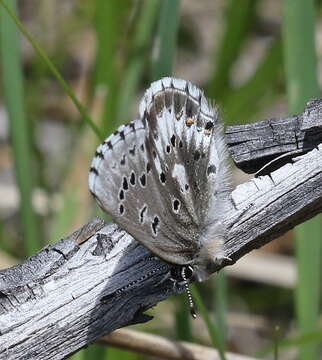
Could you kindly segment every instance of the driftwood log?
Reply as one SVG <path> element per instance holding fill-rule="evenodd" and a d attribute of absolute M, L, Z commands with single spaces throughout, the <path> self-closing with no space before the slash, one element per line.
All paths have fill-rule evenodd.
<path fill-rule="evenodd" d="M 145 322 L 152 318 L 143 312 L 160 301 L 183 289 L 172 281 L 169 275 L 174 266 L 157 258 L 130 236 L 115 225 L 108 225 L 96 217 L 75 233 L 53 245 L 48 246 L 21 264 L 0 272 L 0 359 L 62 359 L 107 333 L 130 324 Z M 322 139 L 321 99 L 309 103 L 303 114 L 283 119 L 270 120 L 248 125 L 229 127 L 227 131 L 227 141 L 236 164 L 248 171 L 256 171 L 268 161 L 290 151 L 298 150 L 302 153 L 310 151 L 265 176 L 254 178 L 236 188 L 232 195 L 235 207 L 225 220 L 228 228 L 228 234 L 224 247 L 226 256 L 236 261 L 246 253 L 261 246 L 322 211 L 322 146 L 318 145 Z"/>

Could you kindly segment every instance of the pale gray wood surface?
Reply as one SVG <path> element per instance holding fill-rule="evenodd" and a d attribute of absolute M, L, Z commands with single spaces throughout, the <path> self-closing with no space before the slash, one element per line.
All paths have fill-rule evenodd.
<path fill-rule="evenodd" d="M 285 154 L 279 161 L 275 161 L 263 174 L 266 174 L 278 168 L 286 163 L 296 154 L 302 154 L 314 148 L 322 142 L 322 99 L 316 99 L 307 103 L 303 112 L 297 115 L 280 118 L 270 119 L 244 125 L 234 126 L 228 126 L 226 130 L 226 140 L 235 164 L 244 171 L 248 173 L 255 173 L 271 160 Z"/>
<path fill-rule="evenodd" d="M 0 359 L 62 359 L 103 335 L 128 324 L 150 320 L 143 312 L 148 308 L 182 289 L 174 286 L 170 278 L 169 272 L 173 266 L 158 259 L 131 237 L 114 225 L 107 225 L 99 219 L 94 219 L 78 232 L 52 246 L 46 248 L 21 264 L 0 272 Z M 227 240 L 224 245 L 225 255 L 236 261 L 246 253 L 265 244 L 298 224 L 321 212 L 322 204 L 322 146 L 299 158 L 292 164 L 287 164 L 270 175 L 251 180 L 237 187 L 232 194 L 235 206 L 225 218 L 228 229 Z"/>

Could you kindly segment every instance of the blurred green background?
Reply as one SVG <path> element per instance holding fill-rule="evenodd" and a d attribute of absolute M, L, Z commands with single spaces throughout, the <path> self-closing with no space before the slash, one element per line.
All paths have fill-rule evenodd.
<path fill-rule="evenodd" d="M 205 90 L 206 95 L 218 104 L 225 124 L 239 124 L 301 112 L 307 100 L 313 97 L 320 97 L 322 40 L 321 1 L 305 0 L 135 0 L 27 0 L 0 0 L 0 267 L 4 268 L 20 261 L 50 242 L 55 242 L 83 224 L 98 211 L 88 192 L 87 175 L 90 161 L 99 140 L 85 118 L 91 117 L 104 138 L 119 125 L 137 116 L 140 97 L 153 80 L 169 75 L 189 80 Z M 321 290 L 321 218 L 317 217 L 261 249 L 247 256 L 235 265 L 197 287 L 211 323 L 219 330 L 221 347 L 242 354 L 271 359 L 320 359 L 322 334 L 320 310 Z M 170 337 L 210 345 L 214 334 L 209 333 L 201 317 L 196 322 L 190 319 L 185 297 L 180 296 L 159 304 L 152 312 L 156 319 L 137 329 Z M 73 359 L 136 359 L 144 356 L 120 350 L 93 345 L 73 355 Z M 47 55 L 88 113 L 80 115 L 45 59 Z M 18 29 L 4 8 L 7 3 L 45 54 L 40 56 L 26 37 Z M 236 184 L 244 181 L 249 177 L 234 169 Z"/>

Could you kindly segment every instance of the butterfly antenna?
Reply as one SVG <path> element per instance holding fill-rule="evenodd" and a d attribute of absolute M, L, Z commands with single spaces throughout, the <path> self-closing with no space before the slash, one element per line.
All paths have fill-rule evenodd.
<path fill-rule="evenodd" d="M 184 284 L 185 290 L 187 294 L 189 307 L 191 316 L 195 319 L 197 316 L 195 309 L 195 308 L 192 296 L 187 279 L 185 273 L 185 271 L 182 271 L 182 277 L 184 281 Z"/>

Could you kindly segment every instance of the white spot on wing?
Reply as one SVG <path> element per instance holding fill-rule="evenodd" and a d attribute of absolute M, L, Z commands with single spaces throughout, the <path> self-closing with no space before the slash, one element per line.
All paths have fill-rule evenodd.
<path fill-rule="evenodd" d="M 177 180 L 179 183 L 181 188 L 184 188 L 185 186 L 188 182 L 186 173 L 184 165 L 180 164 L 175 164 L 175 165 L 172 172 L 172 177 L 177 179 Z"/>

